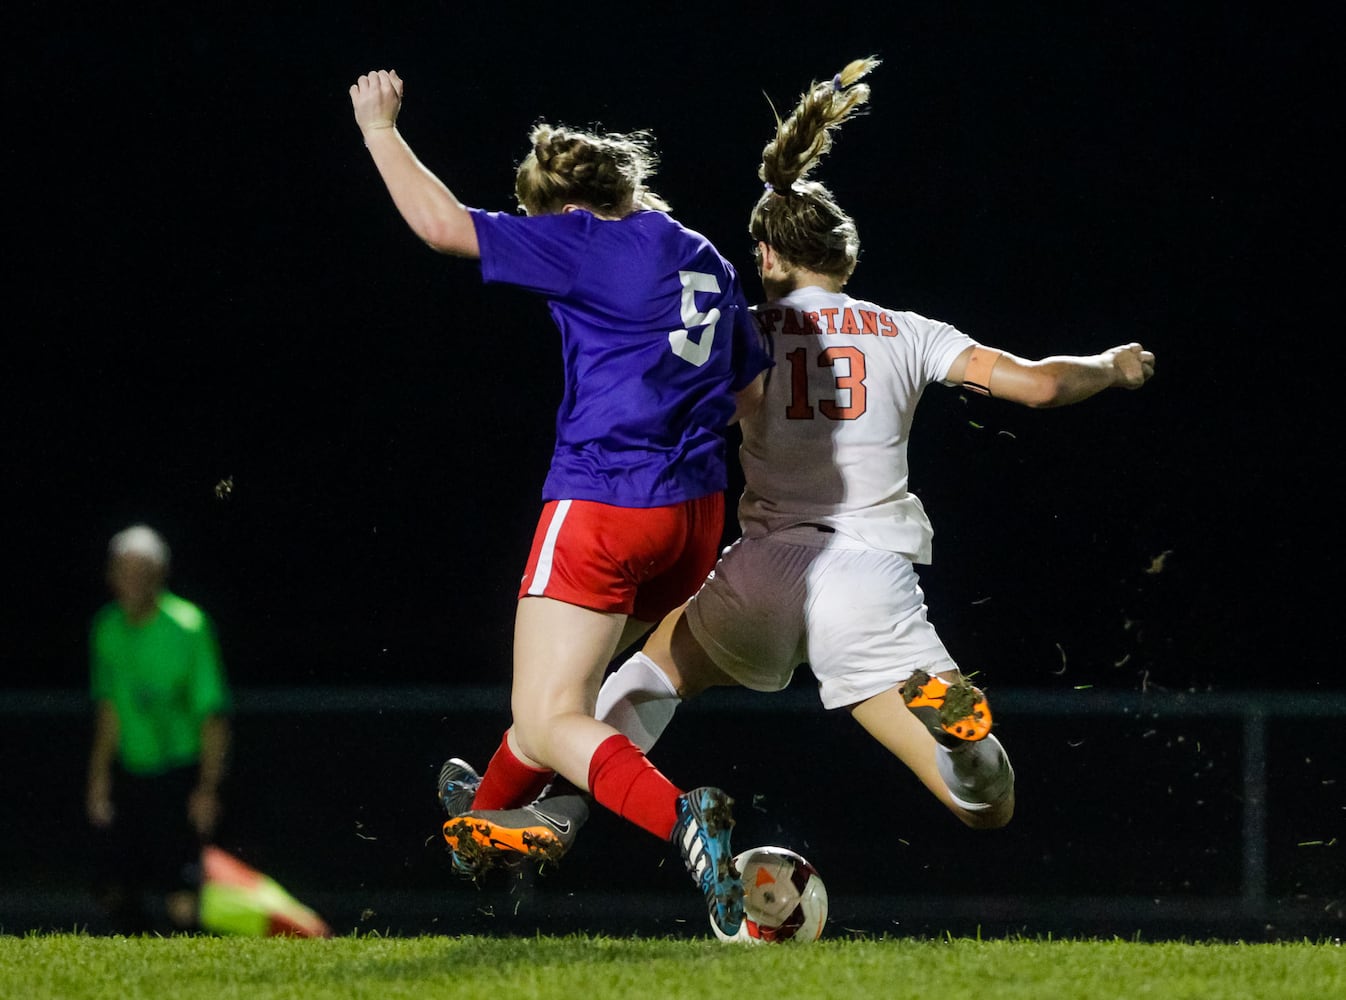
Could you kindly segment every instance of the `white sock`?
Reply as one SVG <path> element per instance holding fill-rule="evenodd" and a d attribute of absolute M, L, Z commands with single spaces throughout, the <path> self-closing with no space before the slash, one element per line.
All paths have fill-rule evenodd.
<path fill-rule="evenodd" d="M 614 727 L 645 752 L 649 751 L 670 722 L 681 700 L 671 682 L 661 669 L 643 652 L 637 652 L 604 680 L 597 698 L 595 718 Z"/>
<path fill-rule="evenodd" d="M 1014 772 L 1004 748 L 993 734 L 989 734 L 981 740 L 964 743 L 953 749 L 937 744 L 937 764 L 940 774 L 953 797 L 956 804 L 967 810 L 976 812 L 988 809 L 1002 801 L 1012 792 L 1014 785 Z"/>

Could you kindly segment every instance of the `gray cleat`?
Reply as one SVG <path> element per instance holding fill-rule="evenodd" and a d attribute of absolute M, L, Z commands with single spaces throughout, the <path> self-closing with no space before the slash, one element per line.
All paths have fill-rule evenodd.
<path fill-rule="evenodd" d="M 471 810 L 447 820 L 443 827 L 444 838 L 454 857 L 455 866 L 459 871 L 476 875 L 497 864 L 507 864 L 527 859 L 556 864 L 573 844 L 581 827 L 589 816 L 589 806 L 584 795 L 555 795 L 517 809 L 501 810 Z"/>
<path fill-rule="evenodd" d="M 453 758 L 442 764 L 437 784 L 438 798 L 447 815 L 451 817 L 455 817 L 469 811 L 481 780 L 474 768 L 459 758 Z"/>

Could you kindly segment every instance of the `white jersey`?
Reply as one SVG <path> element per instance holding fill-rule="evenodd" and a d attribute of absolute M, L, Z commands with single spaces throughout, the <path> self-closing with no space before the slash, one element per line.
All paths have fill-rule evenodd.
<path fill-rule="evenodd" d="M 823 524 L 864 546 L 904 554 L 915 563 L 930 563 L 933 529 L 919 499 L 908 491 L 908 443 L 914 412 L 927 384 L 944 382 L 956 356 L 976 342 L 950 325 L 810 286 L 752 310 L 777 365 L 769 372 L 764 404 L 742 422 L 741 463 L 747 484 L 737 511 L 743 536 L 753 538 L 805 522 Z"/>

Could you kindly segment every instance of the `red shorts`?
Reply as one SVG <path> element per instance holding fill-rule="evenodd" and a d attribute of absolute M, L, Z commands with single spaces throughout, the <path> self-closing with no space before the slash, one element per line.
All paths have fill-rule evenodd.
<path fill-rule="evenodd" d="M 657 622 L 696 592 L 714 567 L 722 537 L 724 518 L 724 495 L 717 493 L 682 503 L 651 508 L 619 507 L 586 500 L 547 501 L 536 531 L 518 596 L 543 596 L 598 611 L 622 613 L 640 621 Z"/>

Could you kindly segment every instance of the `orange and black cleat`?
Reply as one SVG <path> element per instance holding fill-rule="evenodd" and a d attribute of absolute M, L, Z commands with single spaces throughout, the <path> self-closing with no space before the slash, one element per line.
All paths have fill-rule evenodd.
<path fill-rule="evenodd" d="M 580 795 L 564 795 L 538 802 L 518 809 L 472 811 L 448 819 L 443 825 L 443 837 L 454 857 L 455 867 L 461 872 L 475 876 L 498 864 L 513 864 L 527 859 L 555 865 L 569 849 L 588 816 L 587 802 Z"/>
<path fill-rule="evenodd" d="M 940 742 L 947 746 L 956 746 L 960 743 L 977 741 L 986 737 L 992 729 L 992 717 L 986 697 L 981 690 L 962 677 L 951 685 L 939 677 L 917 669 L 899 689 L 907 706 L 927 727 Z"/>

